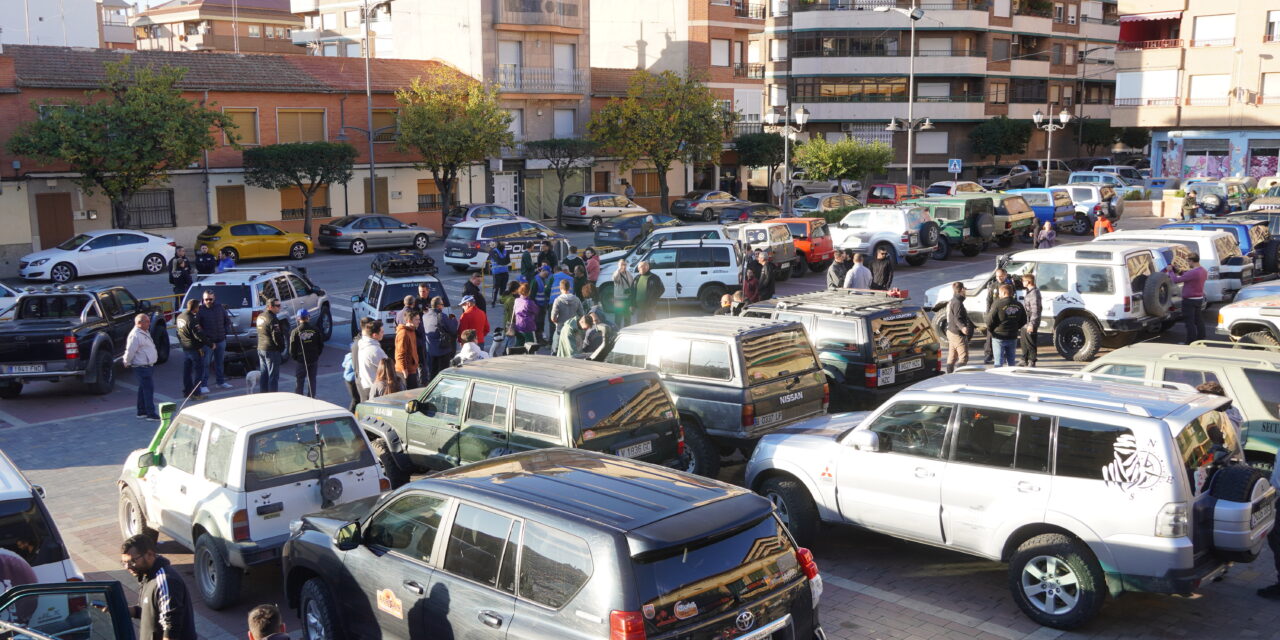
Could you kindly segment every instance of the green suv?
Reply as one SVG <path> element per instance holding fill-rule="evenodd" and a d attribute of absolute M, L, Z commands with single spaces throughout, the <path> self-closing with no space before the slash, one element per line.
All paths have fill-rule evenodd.
<path fill-rule="evenodd" d="M 683 433 L 675 406 L 656 373 L 633 367 L 548 356 L 516 355 L 482 360 L 442 371 L 427 387 L 390 394 L 357 405 L 356 418 L 371 440 L 383 439 L 373 447 L 394 487 L 406 482 L 410 473 L 423 469 L 437 471 L 516 452 L 553 447 L 583 448 L 680 469 L 691 469 L 693 460 L 684 453 Z"/>
<path fill-rule="evenodd" d="M 991 198 L 982 193 L 982 197 L 964 198 L 949 196 L 918 199 L 913 204 L 927 210 L 940 228 L 939 242 L 931 257 L 936 260 L 946 260 L 956 248 L 966 257 L 976 256 L 990 244 L 994 234 L 995 226 L 993 206 Z"/>

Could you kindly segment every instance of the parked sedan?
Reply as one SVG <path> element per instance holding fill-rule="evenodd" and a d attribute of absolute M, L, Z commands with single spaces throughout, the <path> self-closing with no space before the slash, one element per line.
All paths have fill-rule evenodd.
<path fill-rule="evenodd" d="M 141 271 L 152 275 L 164 272 L 168 262 L 175 254 L 175 242 L 170 238 L 141 231 L 112 229 L 91 231 L 79 234 L 54 247 L 23 256 L 19 262 L 19 276 L 26 280 L 51 280 L 58 283 L 65 283 L 79 276 Z"/>
<path fill-rule="evenodd" d="M 461 222 L 468 221 L 499 219 L 517 219 L 517 215 L 506 207 L 499 205 L 486 203 L 459 204 L 450 209 L 444 218 L 443 225 L 446 229 Z"/>
<path fill-rule="evenodd" d="M 715 213 L 709 209 L 719 206 L 745 202 L 724 191 L 706 190 L 690 191 L 682 198 L 675 200 L 671 206 L 671 213 L 678 217 L 686 219 L 710 221 L 715 220 Z"/>
<path fill-rule="evenodd" d="M 775 206 L 769 204 L 753 203 L 745 203 L 713 208 L 716 212 L 716 217 L 720 224 L 730 224 L 742 222 L 762 222 L 774 220 L 782 216 L 781 210 Z"/>
<path fill-rule="evenodd" d="M 207 245 L 212 253 L 218 254 L 226 250 L 235 259 L 288 256 L 299 261 L 315 251 L 309 235 L 293 232 L 286 232 L 270 224 L 250 221 L 232 222 L 211 224 L 197 236 L 197 245 Z"/>
<path fill-rule="evenodd" d="M 651 217 L 655 228 L 683 225 L 681 221 L 671 216 L 653 213 L 629 213 L 605 221 L 594 231 L 593 246 L 600 252 L 629 248 L 641 240 L 645 221 Z"/>
<path fill-rule="evenodd" d="M 1034 174 L 1023 165 L 1000 165 L 985 168 L 981 171 L 978 182 L 982 187 L 992 190 L 1001 190 L 1014 188 L 1029 187 Z"/>
<path fill-rule="evenodd" d="M 823 194 L 812 194 L 799 199 L 792 205 L 792 215 L 796 217 L 823 217 L 823 213 L 846 207 L 856 207 L 862 205 L 852 195 L 836 193 L 825 193 Z"/>
<path fill-rule="evenodd" d="M 364 214 L 347 216 L 319 226 L 319 246 L 335 250 L 347 250 L 356 255 L 362 254 L 369 248 L 412 247 L 420 251 L 426 249 L 435 234 L 434 230 L 419 227 L 415 224 L 407 224 L 390 216 L 375 214 Z"/>

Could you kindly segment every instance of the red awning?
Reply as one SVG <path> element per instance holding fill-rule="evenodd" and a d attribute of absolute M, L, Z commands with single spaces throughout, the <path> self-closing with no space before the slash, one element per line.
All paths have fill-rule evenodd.
<path fill-rule="evenodd" d="M 1120 16 L 1120 23 L 1129 22 L 1160 20 L 1177 20 L 1182 18 L 1182 11 L 1169 11 L 1164 12 L 1141 14 Z"/>

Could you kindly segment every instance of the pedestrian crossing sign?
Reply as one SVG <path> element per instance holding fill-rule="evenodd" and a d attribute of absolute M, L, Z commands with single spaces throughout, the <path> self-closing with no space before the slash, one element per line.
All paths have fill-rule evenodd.
<path fill-rule="evenodd" d="M 962 159 L 957 158 L 953 158 L 948 160 L 948 172 L 954 174 L 959 174 L 962 169 Z"/>

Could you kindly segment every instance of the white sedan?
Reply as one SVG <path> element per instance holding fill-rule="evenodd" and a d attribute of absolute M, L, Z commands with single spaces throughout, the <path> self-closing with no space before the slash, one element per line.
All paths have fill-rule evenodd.
<path fill-rule="evenodd" d="M 77 277 L 124 272 L 142 271 L 149 274 L 162 273 L 175 253 L 175 242 L 170 238 L 135 230 L 110 229 L 80 233 L 55 247 L 23 256 L 20 260 L 19 275 L 25 280 L 51 280 L 58 283 L 65 283 Z"/>

